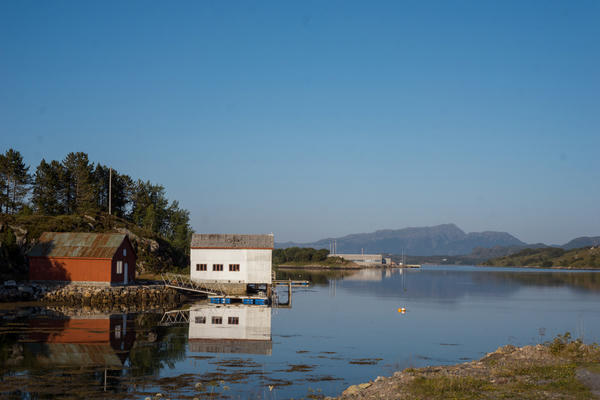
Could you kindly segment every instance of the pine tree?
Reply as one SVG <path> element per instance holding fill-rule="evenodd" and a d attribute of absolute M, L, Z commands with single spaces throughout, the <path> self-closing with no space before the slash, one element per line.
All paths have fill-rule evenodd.
<path fill-rule="evenodd" d="M 97 197 L 97 205 L 99 209 L 104 212 L 108 212 L 109 200 L 109 190 L 110 172 L 110 168 L 105 166 L 98 163 L 95 168 L 93 172 L 93 180 L 96 187 Z M 113 170 L 113 178 L 115 173 Z M 113 197 L 114 200 L 114 194 Z"/>
<path fill-rule="evenodd" d="M 128 175 L 118 174 L 113 171 L 112 188 L 112 213 L 120 217 L 125 217 L 131 202 L 133 192 L 135 185 L 132 179 Z"/>
<path fill-rule="evenodd" d="M 178 201 L 173 201 L 168 210 L 168 229 L 167 238 L 174 247 L 179 250 L 180 257 L 176 261 L 177 265 L 186 265 L 189 254 L 189 244 L 192 237 L 193 231 L 189 223 L 189 211 L 181 209 L 180 210 Z"/>
<path fill-rule="evenodd" d="M 168 201 L 165 196 L 164 187 L 160 185 L 152 185 L 149 181 L 145 182 L 138 180 L 132 195 L 132 201 L 131 220 L 139 226 L 147 228 L 166 237 L 165 232 L 167 228 L 167 213 Z"/>
<path fill-rule="evenodd" d="M 64 213 L 64 186 L 62 181 L 64 173 L 62 165 L 58 162 L 54 160 L 48 164 L 43 158 L 36 170 L 34 181 L 32 200 L 34 208 L 37 213 L 48 215 L 59 215 Z"/>
<path fill-rule="evenodd" d="M 108 212 L 109 197 L 110 192 L 111 197 L 112 214 L 123 218 L 126 214 L 128 206 L 131 201 L 131 195 L 134 184 L 132 180 L 129 176 L 119 174 L 116 170 L 112 169 L 112 180 L 110 177 L 110 168 L 101 164 L 97 164 L 93 173 L 94 184 L 96 185 L 96 192 L 98 196 L 97 201 L 98 208 L 104 212 Z M 112 190 L 109 192 L 109 181 L 112 182 Z"/>
<path fill-rule="evenodd" d="M 0 188 L 2 191 L 2 195 L 0 198 L 0 212 L 3 206 L 5 214 L 14 213 L 20 209 L 25 203 L 25 198 L 30 189 L 31 177 L 29 173 L 29 166 L 26 166 L 20 153 L 10 148 L 4 155 L 0 155 Z"/>
<path fill-rule="evenodd" d="M 69 153 L 63 161 L 64 173 L 65 171 L 63 183 L 65 187 L 65 210 L 67 214 L 80 213 L 97 208 L 96 197 L 97 199 L 96 186 L 93 181 L 93 166 L 89 163 L 88 154 L 81 152 Z"/>

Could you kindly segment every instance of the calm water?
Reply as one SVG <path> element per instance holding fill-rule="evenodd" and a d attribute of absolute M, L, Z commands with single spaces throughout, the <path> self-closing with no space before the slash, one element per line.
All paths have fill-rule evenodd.
<path fill-rule="evenodd" d="M 309 288 L 294 290 L 291 308 L 269 308 L 261 306 L 218 306 L 200 302 L 187 306 L 185 312 L 131 314 L 104 314 L 92 311 L 28 308 L 0 310 L 0 398 L 50 398 L 57 394 L 73 398 L 143 398 L 159 391 L 171 398 L 215 397 L 220 398 L 297 398 L 339 394 L 348 385 L 363 382 L 407 367 L 455 363 L 478 358 L 504 344 L 524 345 L 542 342 L 568 331 L 588 342 L 600 342 L 600 273 L 460 267 L 425 267 L 418 270 L 364 270 L 356 272 L 323 273 L 304 271 L 291 271 L 280 274 L 280 278 L 309 279 L 315 283 Z M 280 289 L 282 301 L 287 297 L 286 291 Z M 405 315 L 397 311 L 401 306 L 407 309 Z"/>

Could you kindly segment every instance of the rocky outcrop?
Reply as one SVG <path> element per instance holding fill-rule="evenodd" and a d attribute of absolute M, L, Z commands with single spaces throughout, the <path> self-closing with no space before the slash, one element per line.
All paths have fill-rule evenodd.
<path fill-rule="evenodd" d="M 378 377 L 373 381 L 350 386 L 338 398 L 328 397 L 324 399 L 352 400 L 365 399 L 409 399 L 484 398 L 488 399 L 503 398 L 580 398 L 582 391 L 579 386 L 581 382 L 593 391 L 600 387 L 595 385 L 600 376 L 595 370 L 588 370 L 589 366 L 597 365 L 600 361 L 600 347 L 596 344 L 584 344 L 579 340 L 571 341 L 568 333 L 563 336 L 560 335 L 552 342 L 519 348 L 511 345 L 504 346 L 478 360 L 456 365 L 410 368 L 396 372 L 390 377 Z M 548 385 L 552 382 L 560 382 L 560 384 Z"/>

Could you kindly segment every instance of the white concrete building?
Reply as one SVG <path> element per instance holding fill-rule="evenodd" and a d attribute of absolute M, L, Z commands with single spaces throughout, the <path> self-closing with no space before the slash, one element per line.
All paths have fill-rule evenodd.
<path fill-rule="evenodd" d="M 346 260 L 352 261 L 361 266 L 378 266 L 383 264 L 383 256 L 380 254 L 329 254 L 329 257 L 340 257 Z"/>
<path fill-rule="evenodd" d="M 258 235 L 230 234 L 194 234 L 192 238 L 190 255 L 191 267 L 190 275 L 191 279 L 199 282 L 261 284 L 272 285 L 272 251 L 274 247 L 274 234 Z"/>
<path fill-rule="evenodd" d="M 191 308 L 189 314 L 189 332 L 188 336 L 190 351 L 197 352 L 238 353 L 271 354 L 271 309 L 265 306 L 233 305 L 218 305 L 207 304 Z"/>

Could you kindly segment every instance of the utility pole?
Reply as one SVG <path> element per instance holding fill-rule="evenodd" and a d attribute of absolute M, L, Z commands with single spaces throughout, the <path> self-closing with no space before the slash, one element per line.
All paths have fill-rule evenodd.
<path fill-rule="evenodd" d="M 108 207 L 109 215 L 111 215 L 111 211 L 112 203 L 111 204 L 112 196 L 112 168 L 110 168 L 109 173 L 109 190 Z"/>

